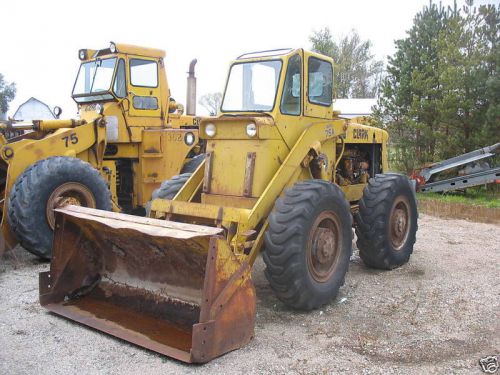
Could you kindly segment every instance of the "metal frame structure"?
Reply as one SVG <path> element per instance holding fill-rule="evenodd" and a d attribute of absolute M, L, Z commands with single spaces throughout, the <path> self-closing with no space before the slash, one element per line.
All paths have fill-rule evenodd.
<path fill-rule="evenodd" d="M 419 174 L 424 180 L 424 184 L 420 185 L 417 189 L 421 192 L 443 192 L 461 189 L 486 184 L 500 182 L 500 167 L 496 167 L 485 170 L 434 182 L 430 182 L 433 176 L 441 172 L 468 164 L 480 160 L 492 157 L 500 153 L 500 143 L 499 143 L 461 155 L 451 158 L 435 164 L 430 167 L 422 169 Z"/>

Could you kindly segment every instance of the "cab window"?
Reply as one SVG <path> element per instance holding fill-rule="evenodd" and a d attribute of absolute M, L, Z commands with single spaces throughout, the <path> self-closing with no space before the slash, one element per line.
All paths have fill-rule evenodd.
<path fill-rule="evenodd" d="M 158 87 L 158 74 L 157 63 L 151 60 L 135 59 L 130 59 L 130 78 L 132 86 L 147 87 Z"/>
<path fill-rule="evenodd" d="M 333 71 L 332 64 L 327 61 L 312 57 L 310 57 L 308 61 L 308 98 L 311 103 L 326 106 L 332 105 Z"/>
<path fill-rule="evenodd" d="M 134 96 L 133 99 L 133 105 L 135 109 L 144 110 L 155 110 L 159 108 L 158 105 L 158 101 L 156 97 L 144 96 Z"/>
<path fill-rule="evenodd" d="M 122 59 L 120 59 L 117 69 L 116 73 L 115 80 L 113 87 L 113 91 L 117 97 L 122 98 L 126 96 L 126 90 L 125 65 L 125 61 Z"/>
<path fill-rule="evenodd" d="M 289 60 L 284 85 L 284 89 L 280 109 L 283 114 L 296 115 L 300 115 L 301 111 L 301 83 L 302 79 L 301 72 L 301 56 L 299 54 L 292 56 Z"/>

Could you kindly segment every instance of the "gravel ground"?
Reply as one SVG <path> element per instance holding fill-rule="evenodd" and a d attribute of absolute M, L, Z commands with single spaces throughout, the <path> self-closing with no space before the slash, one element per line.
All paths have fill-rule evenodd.
<path fill-rule="evenodd" d="M 4 258 L 0 266 L 0 374 L 97 374 L 264 373 L 335 373 L 378 374 L 399 373 L 412 374 L 451 373 L 458 374 L 481 373 L 478 358 L 500 353 L 500 291 L 499 284 L 500 226 L 476 223 L 460 220 L 447 220 L 421 215 L 415 252 L 408 264 L 399 269 L 385 272 L 366 268 L 355 252 L 345 284 L 336 300 L 322 309 L 309 313 L 291 312 L 275 298 L 263 274 L 264 265 L 260 258 L 255 264 L 253 275 L 257 291 L 258 305 L 254 340 L 244 348 L 227 354 L 205 365 L 187 365 L 140 348 L 49 313 L 38 305 L 38 272 L 47 270 L 49 266 L 19 248 Z"/>

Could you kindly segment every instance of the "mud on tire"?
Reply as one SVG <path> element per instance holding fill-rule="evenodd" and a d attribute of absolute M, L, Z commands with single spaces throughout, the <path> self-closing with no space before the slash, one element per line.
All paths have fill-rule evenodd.
<path fill-rule="evenodd" d="M 351 254 L 352 242 L 352 218 L 349 205 L 342 191 L 338 186 L 322 180 L 310 180 L 296 183 L 293 187 L 287 190 L 282 198 L 277 199 L 274 209 L 269 217 L 269 227 L 265 234 L 265 249 L 263 256 L 266 267 L 265 274 L 277 297 L 288 306 L 301 310 L 309 310 L 317 308 L 335 298 L 340 287 L 344 282 Z"/>
<path fill-rule="evenodd" d="M 76 194 L 71 188 L 71 184 L 85 194 L 94 204 L 97 209 L 112 210 L 111 194 L 105 181 L 97 170 L 88 163 L 76 158 L 68 157 L 51 157 L 35 163 L 29 167 L 18 177 L 11 190 L 8 205 L 8 221 L 12 231 L 20 243 L 25 249 L 42 258 L 51 259 L 53 231 L 49 224 L 47 204 L 55 191 L 63 186 L 68 186 L 67 195 Z"/>
<path fill-rule="evenodd" d="M 380 174 L 370 179 L 364 190 L 362 198 L 359 203 L 359 212 L 355 215 L 356 221 L 357 246 L 361 257 L 365 264 L 371 267 L 382 269 L 392 269 L 407 263 L 413 251 L 418 225 L 417 221 L 418 217 L 417 206 L 414 190 L 409 180 L 406 176 L 398 174 Z"/>

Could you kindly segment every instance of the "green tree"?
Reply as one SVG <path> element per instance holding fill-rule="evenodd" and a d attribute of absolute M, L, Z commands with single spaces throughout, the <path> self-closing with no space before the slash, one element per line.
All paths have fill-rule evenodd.
<path fill-rule="evenodd" d="M 372 45 L 369 40 L 362 41 L 357 31 L 353 30 L 346 36 L 337 41 L 334 39 L 329 28 L 327 27 L 315 32 L 309 37 L 313 50 L 328 56 L 332 57 L 334 61 L 335 85 L 334 89 L 336 97 L 341 98 L 364 98 L 375 97 L 377 94 L 383 70 L 383 62 L 375 59 L 371 51 Z"/>
<path fill-rule="evenodd" d="M 489 143 L 492 136 L 490 122 L 495 122 L 494 119 L 488 119 L 488 112 L 490 116 L 498 104 L 498 91 L 494 90 L 495 82 L 499 79 L 494 58 L 498 35 L 498 27 L 499 13 L 493 6 L 474 8 L 472 0 L 467 0 L 465 6 L 459 11 L 456 6 L 450 9 L 446 27 L 439 36 L 439 73 L 442 85 L 442 99 L 439 105 L 442 122 L 440 149 L 438 156 L 445 158 L 484 146 Z M 498 115 L 495 123 L 498 130 Z"/>
<path fill-rule="evenodd" d="M 500 18 L 500 5 L 496 7 L 493 5 L 484 5 L 479 8 L 479 14 L 482 20 L 481 28 L 482 36 L 486 40 L 486 45 L 489 50 L 486 57 L 486 65 L 487 77 L 485 85 L 485 112 L 484 125 L 481 130 L 479 144 L 492 143 L 500 139 L 500 75 L 499 71 L 500 63 L 500 34 L 499 30 Z M 484 141 L 489 139 L 489 142 Z"/>
<path fill-rule="evenodd" d="M 4 80 L 4 76 L 0 73 L 0 113 L 6 113 L 9 107 L 9 103 L 14 99 L 16 92 L 16 87 L 15 83 L 8 83 Z"/>
<path fill-rule="evenodd" d="M 495 142 L 499 131 L 499 113 L 498 40 L 499 7 L 493 6 L 483 6 L 475 8 L 472 0 L 468 0 L 462 10 L 456 6 L 445 8 L 432 2 L 417 14 L 406 38 L 396 41 L 396 53 L 388 59 L 387 76 L 382 85 L 381 95 L 375 113 L 375 123 L 389 129 L 398 169 L 410 170 L 415 166 L 453 156 Z"/>
<path fill-rule="evenodd" d="M 438 69 L 438 47 L 437 43 L 440 32 L 445 28 L 446 9 L 431 3 L 415 16 L 413 25 L 405 39 L 396 41 L 396 54 L 388 59 L 387 77 L 382 85 L 381 96 L 378 103 L 380 108 L 376 113 L 383 123 L 387 124 L 397 150 L 401 154 L 398 167 L 410 170 L 416 165 L 422 164 L 433 159 L 436 143 L 436 130 L 439 126 L 440 120 L 438 115 L 437 104 L 441 97 Z"/>

